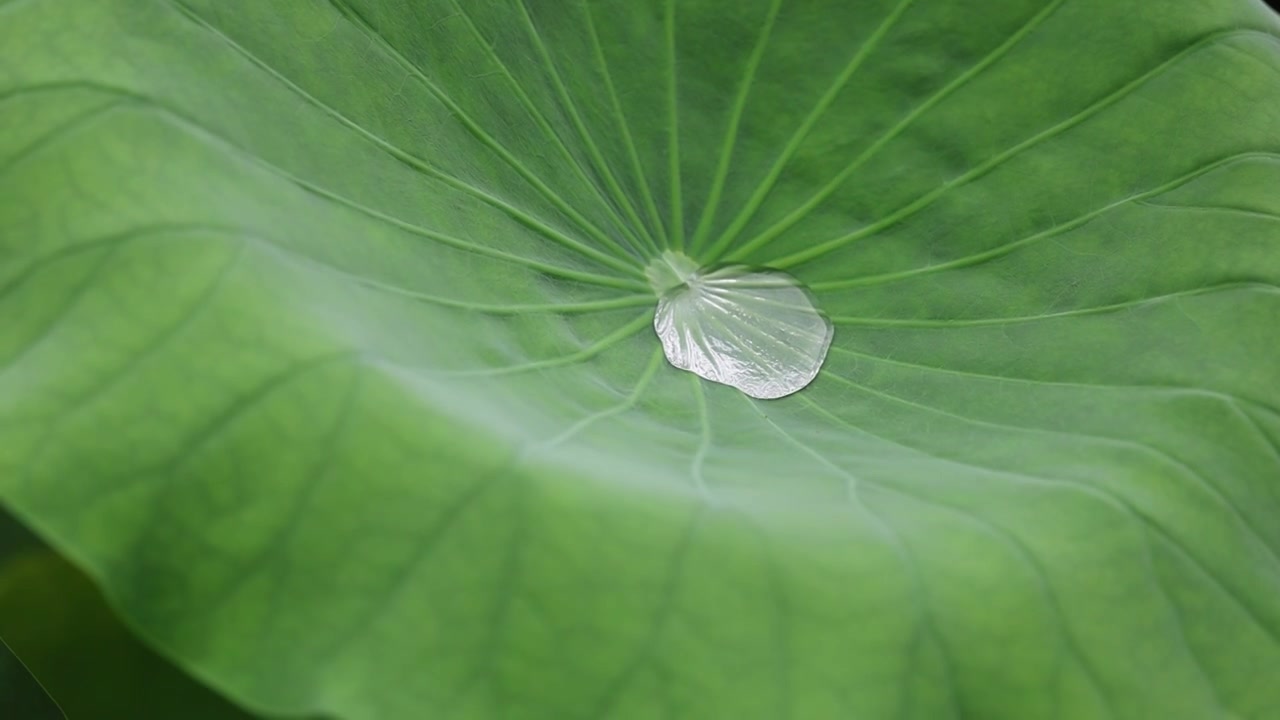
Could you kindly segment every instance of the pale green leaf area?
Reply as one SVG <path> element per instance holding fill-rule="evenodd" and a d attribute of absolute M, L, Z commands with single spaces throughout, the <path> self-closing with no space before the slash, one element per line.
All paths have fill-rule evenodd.
<path fill-rule="evenodd" d="M 258 713 L 386 720 L 1274 720 L 1280 716 L 1280 21 L 1256 0 L 0 0 L 0 499 L 97 582 L 129 626 L 190 674 Z M 642 271 L 665 248 L 699 261 L 781 269 L 805 282 L 836 329 L 822 373 L 798 395 L 764 402 L 668 366 L 652 326 L 656 301 Z"/>

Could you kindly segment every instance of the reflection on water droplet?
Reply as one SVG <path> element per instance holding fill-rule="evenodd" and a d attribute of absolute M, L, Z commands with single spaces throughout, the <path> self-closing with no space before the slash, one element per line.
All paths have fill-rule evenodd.
<path fill-rule="evenodd" d="M 809 292 L 791 276 L 775 270 L 755 270 L 741 265 L 705 270 L 685 255 L 667 251 L 649 265 L 645 273 L 659 298 L 654 324 L 669 363 L 709 380 L 735 387 L 755 399 L 776 399 L 796 392 L 812 382 L 825 359 L 833 336 L 833 325 L 817 309 Z"/>

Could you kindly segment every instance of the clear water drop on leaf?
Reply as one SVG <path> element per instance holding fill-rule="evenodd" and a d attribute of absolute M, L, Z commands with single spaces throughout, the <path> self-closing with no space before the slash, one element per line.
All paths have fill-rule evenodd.
<path fill-rule="evenodd" d="M 667 251 L 649 265 L 645 273 L 659 298 L 654 325 L 669 363 L 708 380 L 729 385 L 756 399 L 772 399 L 794 394 L 815 378 L 827 355 L 833 334 L 833 324 L 818 310 L 810 293 L 794 277 L 779 271 L 734 265 L 704 270 L 684 254 Z"/>

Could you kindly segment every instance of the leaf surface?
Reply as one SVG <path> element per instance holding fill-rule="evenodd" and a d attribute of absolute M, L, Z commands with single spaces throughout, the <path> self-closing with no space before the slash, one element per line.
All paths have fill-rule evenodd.
<path fill-rule="evenodd" d="M 255 711 L 364 720 L 433 718 L 1182 719 L 1280 717 L 1280 128 L 1280 22 L 1249 0 L 887 0 L 801 3 L 778 0 L 492 0 L 0 0 L 0 499 L 97 581 L 130 625 L 189 670 Z M 781 269 L 806 283 L 836 331 L 818 378 L 798 395 L 762 402 L 671 368 L 662 360 L 645 266 L 668 248 L 699 261 Z"/>

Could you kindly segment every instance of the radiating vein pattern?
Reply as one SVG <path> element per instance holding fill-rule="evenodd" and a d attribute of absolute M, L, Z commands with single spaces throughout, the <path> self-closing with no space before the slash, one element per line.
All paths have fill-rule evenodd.
<path fill-rule="evenodd" d="M 257 713 L 342 720 L 530 719 L 1273 720 L 1280 698 L 1280 246 L 1280 23 L 1251 0 L 1159 3 L 1092 0 L 566 0 L 0 0 L 0 501 L 94 578 L 130 626 L 184 670 Z"/>

